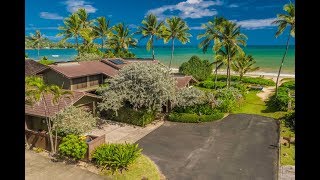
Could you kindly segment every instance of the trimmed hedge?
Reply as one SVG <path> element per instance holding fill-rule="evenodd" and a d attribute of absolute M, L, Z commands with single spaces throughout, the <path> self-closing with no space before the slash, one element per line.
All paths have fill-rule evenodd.
<path fill-rule="evenodd" d="M 206 115 L 201 115 L 185 113 L 170 113 L 168 119 L 171 121 L 178 122 L 189 123 L 193 123 L 208 122 L 216 120 L 223 118 L 224 114 L 216 111 L 214 114 Z"/>
<path fill-rule="evenodd" d="M 115 115 L 115 112 L 111 111 L 107 111 L 104 116 L 108 119 L 120 122 L 122 122 L 139 126 L 145 126 L 153 121 L 154 121 L 156 114 L 155 112 L 144 110 L 137 110 L 137 111 L 131 108 L 123 107 L 118 110 L 118 116 Z"/>
<path fill-rule="evenodd" d="M 280 87 L 282 87 L 287 88 L 291 90 L 295 90 L 295 81 L 289 81 L 282 83 Z"/>
<path fill-rule="evenodd" d="M 275 86 L 275 82 L 274 81 L 270 79 L 266 79 L 258 77 L 248 77 L 246 76 L 242 78 L 242 82 L 244 83 L 251 84 L 263 85 L 268 86 Z M 225 75 L 217 75 L 217 81 L 225 81 L 227 80 L 227 76 Z M 231 76 L 231 81 L 239 81 L 240 77 L 238 76 Z M 210 78 L 213 82 L 215 78 L 215 76 L 214 75 Z"/>
<path fill-rule="evenodd" d="M 291 99 L 292 103 L 292 107 L 296 106 L 295 105 L 294 102 L 295 104 L 294 98 L 290 97 L 289 98 L 288 90 L 290 89 L 283 87 L 279 87 L 278 90 L 278 97 L 276 98 L 275 94 L 271 96 L 268 102 L 267 101 L 267 106 L 272 109 L 280 111 L 287 111 L 288 109 L 288 104 Z"/>
<path fill-rule="evenodd" d="M 183 113 L 203 115 L 209 115 L 215 113 L 215 109 L 214 111 L 211 106 L 208 104 L 201 104 L 203 105 L 199 105 L 184 107 L 176 107 L 171 110 L 174 112 L 179 113 Z"/>

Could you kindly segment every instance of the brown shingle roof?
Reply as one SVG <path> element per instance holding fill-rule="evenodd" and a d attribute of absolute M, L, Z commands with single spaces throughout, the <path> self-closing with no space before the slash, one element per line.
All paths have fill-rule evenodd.
<path fill-rule="evenodd" d="M 109 59 L 104 59 L 100 61 L 105 63 L 119 70 L 120 69 L 126 65 L 133 63 L 141 62 L 146 63 L 154 63 L 156 64 L 160 61 L 156 60 L 149 59 L 135 58 L 124 58 L 126 59 L 120 58 L 107 58 Z M 118 59 L 124 62 L 124 64 L 115 64 L 109 60 L 116 60 L 114 59 Z"/>
<path fill-rule="evenodd" d="M 35 75 L 40 72 L 50 67 L 47 66 L 42 64 L 35 61 L 31 59 L 25 59 L 25 76 Z"/>
<path fill-rule="evenodd" d="M 85 96 L 98 97 L 93 94 L 88 93 L 84 92 L 73 91 L 73 96 L 70 96 L 70 98 L 66 98 L 68 97 L 66 96 L 60 99 L 59 104 L 59 108 L 58 110 L 58 106 L 53 104 L 52 103 L 53 96 L 50 94 L 46 94 L 45 97 L 45 101 L 48 107 L 47 113 L 47 117 L 50 117 L 54 115 L 58 112 L 66 107 L 73 105 L 75 103 L 83 97 Z M 33 106 L 26 104 L 25 105 L 25 114 L 31 115 L 35 116 L 46 117 L 46 115 L 44 105 L 44 101 L 43 99 L 38 103 L 34 104 Z"/>
<path fill-rule="evenodd" d="M 176 78 L 177 84 L 176 83 L 177 88 L 179 88 L 180 89 L 186 87 L 189 82 L 194 83 L 199 82 L 191 76 L 174 76 L 175 80 Z"/>
<path fill-rule="evenodd" d="M 73 78 L 78 77 L 90 75 L 100 74 L 104 74 L 110 77 L 111 77 L 115 76 L 118 72 L 116 69 L 99 61 L 86 61 L 82 62 L 74 62 L 70 63 L 70 62 L 65 63 L 61 63 L 53 65 L 49 65 L 50 68 L 60 73 L 69 78 Z"/>

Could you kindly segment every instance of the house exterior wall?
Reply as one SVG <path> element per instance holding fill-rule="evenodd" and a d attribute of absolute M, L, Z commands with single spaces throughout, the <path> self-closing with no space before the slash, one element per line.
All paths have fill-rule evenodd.
<path fill-rule="evenodd" d="M 47 131 L 47 125 L 45 121 L 45 118 L 43 118 L 35 116 L 25 115 L 25 119 L 26 125 L 28 129 L 36 131 L 41 130 L 43 130 Z"/>
<path fill-rule="evenodd" d="M 98 88 L 101 83 L 102 85 L 103 81 L 103 76 L 102 74 L 99 74 L 95 75 L 85 76 L 77 78 L 73 78 L 71 81 L 71 90 L 75 90 L 90 89 L 94 87 Z"/>
<path fill-rule="evenodd" d="M 46 83 L 51 84 L 52 84 L 59 85 L 57 86 L 64 88 L 62 89 L 66 89 L 70 90 L 70 79 L 67 78 L 59 73 L 56 72 L 50 69 L 48 70 L 43 73 L 43 77 Z"/>
<path fill-rule="evenodd" d="M 75 106 L 79 107 L 83 106 L 89 109 L 93 114 L 95 116 L 96 114 L 97 100 L 98 102 L 97 98 L 90 97 L 86 96 L 84 96 L 84 97 L 77 101 L 74 105 Z"/>

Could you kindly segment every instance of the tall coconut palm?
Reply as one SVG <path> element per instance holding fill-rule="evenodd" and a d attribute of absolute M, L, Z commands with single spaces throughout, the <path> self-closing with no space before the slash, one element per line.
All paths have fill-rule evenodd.
<path fill-rule="evenodd" d="M 288 50 L 290 38 L 290 36 L 295 37 L 295 6 L 293 3 L 289 3 L 289 4 L 284 5 L 283 10 L 287 13 L 285 14 L 277 14 L 277 20 L 274 21 L 273 24 L 277 24 L 278 25 L 278 29 L 275 35 L 276 38 L 282 34 L 286 28 L 287 27 L 289 26 L 289 32 L 286 44 L 286 49 L 282 58 L 280 67 L 278 73 L 276 83 L 276 98 L 278 94 L 278 86 L 279 78 L 284 61 L 285 58 Z"/>
<path fill-rule="evenodd" d="M 221 48 L 224 51 L 227 57 L 227 88 L 231 87 L 230 86 L 231 78 L 231 72 L 230 70 L 231 62 L 233 59 L 232 57 L 237 53 L 244 53 L 240 45 L 245 46 L 247 37 L 243 34 L 240 31 L 240 25 L 239 27 L 236 23 L 226 20 L 225 20 L 217 27 L 219 27 L 217 37 L 215 43 L 215 48 L 214 46 L 215 51 L 219 51 Z"/>
<path fill-rule="evenodd" d="M 81 24 L 80 18 L 79 18 L 78 14 L 74 14 L 76 13 L 72 14 L 71 13 L 70 17 L 64 19 L 64 26 L 60 26 L 58 29 L 63 32 L 58 33 L 57 36 L 64 36 L 62 40 L 61 41 L 63 44 L 67 39 L 74 38 L 75 38 L 77 50 L 79 56 L 79 44 L 78 40 L 80 35 L 80 30 L 82 29 Z"/>
<path fill-rule="evenodd" d="M 84 8 L 82 8 L 78 9 L 75 13 L 76 14 L 79 16 L 81 26 L 84 28 L 92 27 L 93 26 L 93 22 L 95 21 L 89 19 L 89 15 Z"/>
<path fill-rule="evenodd" d="M 256 62 L 251 55 L 247 55 L 243 53 L 240 53 L 233 62 L 231 66 L 233 70 L 234 71 L 238 73 L 239 73 L 240 77 L 240 82 L 242 79 L 243 75 L 247 73 L 247 72 L 251 72 L 255 71 L 259 69 L 259 67 L 252 67 L 254 66 Z"/>
<path fill-rule="evenodd" d="M 146 48 L 149 52 L 151 48 L 152 50 L 152 58 L 155 59 L 154 44 L 154 38 L 158 39 L 161 38 L 162 34 L 164 30 L 164 21 L 158 22 L 157 17 L 153 14 L 148 14 L 144 20 L 142 21 L 142 25 L 138 27 L 138 32 L 137 30 L 136 34 L 140 34 L 142 35 L 141 39 L 145 38 L 149 38 L 146 45 Z"/>
<path fill-rule="evenodd" d="M 128 27 L 122 23 L 120 23 L 112 27 L 113 33 L 110 38 L 108 42 L 108 46 L 116 52 L 122 52 L 120 51 L 128 50 L 130 46 L 135 47 L 137 43 L 137 41 L 134 37 L 133 39 L 133 34 L 130 34 L 130 31 Z"/>
<path fill-rule="evenodd" d="M 26 38 L 32 43 L 34 47 L 37 47 L 38 54 L 38 58 L 40 58 L 40 52 L 39 54 L 41 43 L 42 43 L 44 38 L 40 31 L 41 30 L 36 30 L 35 34 L 29 34 L 31 35 Z"/>
<path fill-rule="evenodd" d="M 96 32 L 97 37 L 101 39 L 101 47 L 103 48 L 104 43 L 104 39 L 108 38 L 111 34 L 111 32 L 109 24 L 110 20 L 106 21 L 106 18 L 104 17 L 99 17 L 96 19 L 97 25 L 93 27 L 95 34 Z"/>
<path fill-rule="evenodd" d="M 189 37 L 193 36 L 189 33 L 187 32 L 190 30 L 188 26 L 184 20 L 179 17 L 171 17 L 173 18 L 168 18 L 164 21 L 166 21 L 166 27 L 163 33 L 164 42 L 166 43 L 170 41 L 171 39 L 172 43 L 172 46 L 171 57 L 169 65 L 169 69 L 170 69 L 172 61 L 173 61 L 174 45 L 174 43 L 176 39 L 180 41 L 183 45 L 191 41 L 190 40 Z"/>

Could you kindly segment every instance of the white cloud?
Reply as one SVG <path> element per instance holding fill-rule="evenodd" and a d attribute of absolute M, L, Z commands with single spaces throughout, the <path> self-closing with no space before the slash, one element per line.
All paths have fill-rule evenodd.
<path fill-rule="evenodd" d="M 238 21 L 234 20 L 234 22 L 235 22 L 242 27 L 242 28 L 251 30 L 258 29 L 262 29 L 274 26 L 277 26 L 273 24 L 270 24 L 275 20 L 277 19 L 275 18 L 268 18 L 266 19 L 251 19 Z"/>
<path fill-rule="evenodd" d="M 173 13 L 174 11 L 178 11 L 178 16 L 185 19 L 186 18 L 190 18 L 194 19 L 199 18 L 210 16 L 213 16 L 217 14 L 216 10 L 211 7 L 215 6 L 219 6 L 223 4 L 223 2 L 219 0 L 214 1 L 194 0 L 187 0 L 174 5 L 165 5 L 161 7 L 149 10 L 147 14 L 151 13 L 155 14 L 158 18 L 164 20 L 168 15 L 169 17 L 168 13 Z"/>
<path fill-rule="evenodd" d="M 32 26 L 34 27 L 26 27 L 25 30 L 58 30 L 58 27 L 36 27 Z"/>
<path fill-rule="evenodd" d="M 72 13 L 76 11 L 80 8 L 86 9 L 85 10 L 89 13 L 94 13 L 98 10 L 96 8 L 91 5 L 91 3 L 83 0 L 67 0 L 67 1 L 63 3 L 67 5 L 67 10 Z"/>
<path fill-rule="evenodd" d="M 133 24 L 129 24 L 128 27 L 133 29 L 137 29 L 139 27 L 137 25 Z"/>
<path fill-rule="evenodd" d="M 195 27 L 190 27 L 191 30 L 200 30 L 205 29 L 200 26 L 193 26 Z"/>
<path fill-rule="evenodd" d="M 230 8 L 235 8 L 240 6 L 237 4 L 231 4 L 227 6 Z"/>
<path fill-rule="evenodd" d="M 44 19 L 56 20 L 60 20 L 64 18 L 63 17 L 55 13 L 44 12 L 40 12 L 40 17 Z"/>

